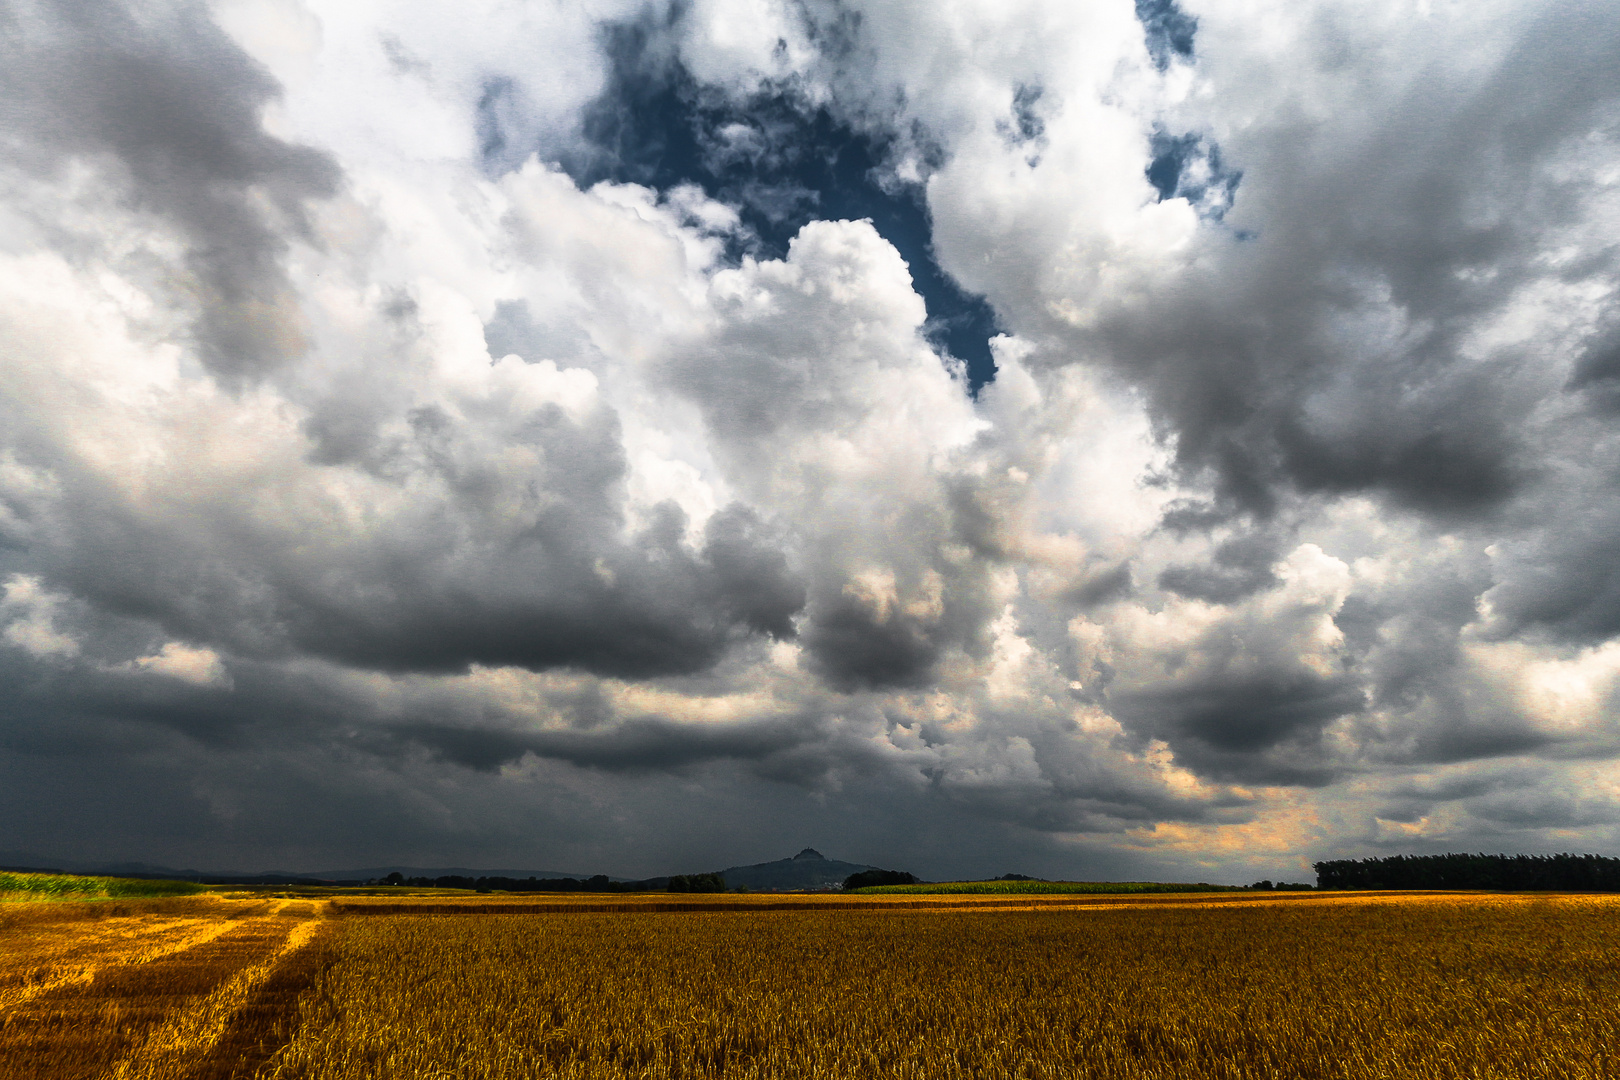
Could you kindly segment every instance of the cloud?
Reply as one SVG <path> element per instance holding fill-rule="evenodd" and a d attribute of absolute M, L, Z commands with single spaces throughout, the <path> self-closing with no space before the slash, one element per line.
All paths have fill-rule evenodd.
<path fill-rule="evenodd" d="M 37 658 L 64 657 L 76 655 L 80 650 L 79 641 L 56 627 L 57 611 L 66 599 L 43 588 L 38 578 L 18 574 L 6 581 L 0 605 L 0 615 L 5 616 L 4 641 Z"/>
<path fill-rule="evenodd" d="M 230 678 L 219 654 L 211 649 L 189 647 L 182 643 L 170 641 L 164 644 L 157 654 L 136 658 L 125 670 L 148 672 L 176 679 L 199 686 L 229 685 Z"/>
<path fill-rule="evenodd" d="M 171 224 L 184 249 L 178 266 L 190 288 L 173 300 L 190 311 L 200 360 L 225 379 L 248 379 L 297 357 L 305 343 L 297 302 L 281 268 L 289 235 L 308 234 L 305 200 L 333 195 L 340 176 L 337 164 L 317 150 L 276 139 L 261 128 L 258 114 L 275 98 L 276 83 L 219 30 L 199 4 L 151 13 L 109 8 L 92 17 L 71 5 L 42 0 L 19 8 L 6 39 L 7 141 L 26 170 L 45 182 L 72 164 L 95 171 L 106 196 L 138 214 L 153 214 Z"/>
<path fill-rule="evenodd" d="M 4 204 L 0 248 L 0 769 L 20 844 L 225 866 L 439 858 L 631 873 L 684 872 L 805 847 L 923 872 L 1299 878 L 1301 859 L 1417 845 L 1599 846 L 1614 840 L 1615 662 L 1614 251 L 1620 34 L 1587 4 L 1503 2 L 1418 15 L 1403 5 L 1065 4 L 792 4 L 753 0 L 435 9 L 258 1 L 111 6 L 92 20 L 71 5 L 33 0 L 0 31 Z M 53 782 L 84 795 L 85 814 L 49 821 L 26 809 Z"/>

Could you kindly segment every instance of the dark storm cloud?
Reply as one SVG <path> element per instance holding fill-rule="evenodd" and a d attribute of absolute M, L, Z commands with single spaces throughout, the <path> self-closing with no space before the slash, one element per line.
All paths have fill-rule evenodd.
<path fill-rule="evenodd" d="M 1415 579 L 1381 597 L 1350 597 L 1334 618 L 1350 654 L 1357 657 L 1372 708 L 1384 714 L 1377 722 L 1357 719 L 1351 725 L 1370 760 L 1416 764 L 1454 763 L 1519 755 L 1553 748 L 1560 740 L 1538 726 L 1538 718 L 1494 689 L 1479 686 L 1467 653 L 1469 627 L 1477 621 L 1477 599 L 1489 583 L 1489 569 L 1482 560 L 1471 566 L 1459 559 L 1450 565 L 1414 575 Z"/>
<path fill-rule="evenodd" d="M 1594 407 L 1606 413 L 1620 412 L 1620 326 L 1593 335 L 1574 366 L 1568 386 L 1573 390 L 1584 391 Z"/>
<path fill-rule="evenodd" d="M 142 669 L 129 663 L 110 665 L 83 655 L 42 665 L 13 650 L 0 650 L 0 744 L 15 752 L 71 762 L 147 753 L 164 754 L 181 744 L 212 752 L 253 749 L 269 738 L 291 743 L 309 740 L 330 744 L 334 729 L 379 718 L 377 706 L 322 679 L 288 673 L 273 665 L 236 660 L 229 680 L 203 686 Z M 119 619 L 96 613 L 94 629 L 82 624 L 73 628 L 90 632 L 87 652 L 135 627 L 118 625 Z"/>
<path fill-rule="evenodd" d="M 530 755 L 613 772 L 680 772 L 693 765 L 721 760 L 765 761 L 807 744 L 819 733 L 801 721 L 773 721 L 718 725 L 690 725 L 662 719 L 629 719 L 604 732 L 557 731 L 511 732 L 423 725 L 395 727 L 399 734 L 434 750 L 448 761 L 476 770 L 492 770 Z"/>
<path fill-rule="evenodd" d="M 429 535 L 387 537 L 369 549 L 332 553 L 343 575 L 321 586 L 270 549 L 263 570 L 249 577 L 200 538 L 132 530 L 91 539 L 82 551 L 86 561 L 61 568 L 59 580 L 101 607 L 152 620 L 177 637 L 226 644 L 243 655 L 273 657 L 297 652 L 382 671 L 453 672 L 478 664 L 545 670 L 564 667 L 624 677 L 699 671 L 713 664 L 727 646 L 750 632 L 789 637 L 804 593 L 779 551 L 754 544 L 748 511 L 736 510 L 712 520 L 705 549 L 695 557 L 678 542 L 685 520 L 670 504 L 625 547 L 602 542 L 592 520 L 561 512 L 541 516 L 508 550 L 428 548 Z M 127 574 L 112 570 L 101 558 L 113 559 Z"/>
<path fill-rule="evenodd" d="M 970 478 L 955 477 L 937 495 L 941 501 L 895 511 L 891 545 L 892 580 L 873 582 L 825 571 L 807 606 L 803 640 L 814 669 L 832 686 L 845 691 L 888 688 L 919 688 L 933 683 L 941 660 L 956 652 L 982 657 L 986 649 L 985 628 L 995 614 L 987 563 L 1005 557 L 995 532 L 995 514 L 986 510 L 996 494 Z M 982 554 L 984 561 L 963 562 L 942 556 L 942 548 L 957 544 Z M 1118 583 L 1104 581 L 1101 590 L 1118 589 Z"/>
<path fill-rule="evenodd" d="M 1391 797 L 1414 801 L 1426 807 L 1434 804 L 1468 799 L 1505 788 L 1520 788 L 1531 782 L 1530 778 L 1508 774 L 1504 775 L 1472 775 L 1443 780 L 1427 779 L 1405 782 L 1392 787 L 1388 793 Z"/>
<path fill-rule="evenodd" d="M 1454 706 L 1441 724 L 1434 724 L 1417 736 L 1403 759 L 1418 763 L 1445 764 L 1519 755 L 1546 748 L 1557 741 L 1522 717 L 1513 715 L 1471 714 L 1468 709 Z"/>
<path fill-rule="evenodd" d="M 995 614 L 986 567 L 981 564 L 953 565 L 950 559 L 920 553 L 899 563 L 892 577 L 877 581 L 828 575 L 810 592 L 802 638 L 812 666 L 830 686 L 843 690 L 923 687 L 934 681 L 940 661 L 954 651 L 982 657 L 986 647 L 985 628 Z M 945 530 L 924 511 L 911 515 L 917 536 L 937 535 Z"/>
<path fill-rule="evenodd" d="M 1226 500 L 1261 515 L 1273 513 L 1283 492 L 1383 493 L 1406 507 L 1447 517 L 1480 515 L 1521 490 L 1534 473 L 1537 451 L 1529 421 L 1545 388 L 1542 354 L 1503 348 L 1484 358 L 1467 355 L 1466 337 L 1488 313 L 1503 311 L 1517 290 L 1546 273 L 1540 254 L 1547 232 L 1577 220 L 1581 192 L 1546 167 L 1549 159 L 1603 126 L 1620 92 L 1605 74 L 1620 64 L 1620 29 L 1589 4 L 1558 4 L 1534 19 L 1497 65 L 1479 74 L 1424 71 L 1389 109 L 1389 123 L 1356 133 L 1354 144 L 1331 146 L 1311 123 L 1283 124 L 1242 142 L 1246 184 L 1237 194 L 1237 227 L 1258 232 L 1253 240 L 1228 242 L 1221 277 L 1110 321 L 1106 334 L 1127 371 L 1150 391 L 1162 430 L 1189 476 L 1208 470 Z M 1613 253 L 1566 272 L 1593 283 L 1609 279 Z M 1250 163 L 1265 168 L 1257 189 Z"/>
<path fill-rule="evenodd" d="M 1331 782 L 1337 771 L 1317 744 L 1325 726 L 1336 719 L 1362 711 L 1366 697 L 1355 679 L 1302 672 L 1194 683 L 1169 688 L 1111 693 L 1110 709 L 1133 729 L 1165 739 L 1180 760 L 1201 774 L 1232 781 L 1317 785 Z"/>
<path fill-rule="evenodd" d="M 1248 307 L 1237 297 L 1179 311 L 1184 322 L 1133 326 L 1128 350 L 1153 359 L 1144 377 L 1182 468 L 1196 476 L 1207 469 L 1223 502 L 1265 518 L 1274 514 L 1288 489 L 1333 495 L 1379 490 L 1409 508 L 1447 516 L 1483 512 L 1514 492 L 1525 469 L 1522 425 L 1535 401 L 1516 385 L 1514 366 L 1501 364 L 1491 371 L 1465 369 L 1443 354 L 1400 357 L 1359 370 L 1346 361 L 1330 370 L 1328 360 L 1338 349 L 1313 329 L 1298 325 L 1298 308 L 1266 325 L 1232 326 L 1228 313 Z M 1308 308 L 1317 296 L 1266 270 L 1264 288 Z M 1295 269 L 1280 263 L 1274 270 L 1279 276 Z M 1279 332 L 1296 340 L 1278 343 Z"/>
<path fill-rule="evenodd" d="M 1272 569 L 1280 555 L 1279 545 L 1269 537 L 1253 534 L 1235 536 L 1220 543 L 1213 549 L 1211 566 L 1174 565 L 1161 572 L 1158 581 L 1159 587 L 1186 597 L 1218 604 L 1229 604 L 1278 585 L 1279 581 Z"/>
<path fill-rule="evenodd" d="M 1393 786 L 1386 794 L 1391 801 L 1376 811 L 1382 820 L 1415 824 L 1440 812 L 1465 813 L 1489 830 L 1571 829 L 1611 823 L 1620 818 L 1620 808 L 1606 795 L 1545 784 L 1546 775 L 1538 769 L 1522 767 L 1490 767 L 1490 771 L 1443 781 L 1428 781 Z"/>
<path fill-rule="evenodd" d="M 737 504 L 712 515 L 695 550 L 687 545 L 685 513 L 670 501 L 655 506 L 628 537 L 621 493 L 626 467 L 616 415 L 603 406 L 574 417 L 552 404 L 527 414 L 502 445 L 532 454 L 533 467 L 515 476 L 501 474 L 482 453 L 468 424 L 430 407 L 416 409 L 401 437 L 377 435 L 377 424 L 329 427 L 318 409 L 308 427 L 316 463 L 367 468 L 387 483 L 428 485 L 405 513 L 364 530 L 332 534 L 316 519 L 301 544 L 277 528 L 219 531 L 217 521 L 154 514 L 115 487 L 63 461 L 64 494 L 74 511 L 57 516 L 42 559 L 47 580 L 107 614 L 150 621 L 173 637 L 264 659 L 309 655 L 380 671 L 451 672 L 474 664 L 577 669 L 625 677 L 697 671 L 711 666 L 730 645 L 753 634 L 790 638 L 806 592 L 774 532 L 755 511 Z M 221 506 L 259 497 L 253 492 L 220 492 Z"/>
<path fill-rule="evenodd" d="M 1559 503 L 1537 508 L 1560 516 L 1559 528 L 1501 546 L 1501 581 L 1487 593 L 1495 621 L 1491 628 L 1496 636 L 1509 637 L 1528 630 L 1546 633 L 1558 640 L 1587 644 L 1599 643 L 1620 631 L 1620 517 L 1613 509 L 1620 501 L 1620 485 L 1600 482 L 1560 496 L 1586 496 L 1584 514 L 1567 513 Z"/>
<path fill-rule="evenodd" d="M 186 265 L 196 279 L 195 331 L 203 358 L 216 373 L 229 380 L 247 380 L 284 364 L 305 346 L 295 299 L 281 268 L 288 233 L 307 237 L 304 204 L 336 192 L 341 172 L 328 155 L 269 136 L 258 116 L 279 90 L 274 80 L 216 27 L 202 3 L 184 3 L 159 14 L 106 3 L 89 7 L 66 0 L 39 0 L 16 9 L 0 34 L 0 124 L 12 158 L 43 174 L 58 174 L 71 160 L 116 167 L 111 181 L 134 208 L 160 215 L 176 227 L 187 242 Z"/>
<path fill-rule="evenodd" d="M 1445 692 L 1462 660 L 1461 629 L 1474 620 L 1476 598 L 1487 580 L 1479 567 L 1448 566 L 1427 574 L 1386 599 L 1350 596 L 1334 620 L 1356 654 L 1368 656 L 1367 665 L 1374 688 L 1374 705 L 1401 711 L 1412 707 L 1429 695 Z"/>
<path fill-rule="evenodd" d="M 817 667 L 830 684 L 842 690 L 922 686 L 931 681 L 935 666 L 954 635 L 939 633 L 933 620 L 910 618 L 901 613 L 881 610 L 840 590 L 831 590 L 815 604 L 806 640 Z"/>
<path fill-rule="evenodd" d="M 1135 584 L 1129 561 L 1123 561 L 1111 567 L 1107 567 L 1088 573 L 1062 593 L 1063 599 L 1083 609 L 1128 597 L 1134 592 Z"/>
<path fill-rule="evenodd" d="M 1537 790 L 1517 792 L 1475 801 L 1469 805 L 1469 812 L 1483 820 L 1511 828 L 1527 830 L 1552 829 L 1570 829 L 1610 824 L 1620 821 L 1620 809 L 1612 801 L 1588 799 L 1560 791 Z"/>
<path fill-rule="evenodd" d="M 1191 797 L 1119 772 L 1098 758 L 1095 746 L 1075 741 L 1071 724 L 1056 716 L 999 716 L 996 729 L 983 735 L 986 741 L 1018 737 L 1027 741 L 1040 776 L 1037 783 L 990 785 L 982 789 L 944 781 L 956 799 L 1032 829 L 1055 832 L 1115 832 L 1124 824 L 1138 824 L 1161 820 L 1202 823 L 1249 820 L 1254 810 L 1253 797 L 1229 791 Z M 1007 747 L 982 746 L 988 757 L 1004 757 Z"/>
<path fill-rule="evenodd" d="M 713 569 L 718 596 L 736 621 L 781 641 L 796 636 L 793 618 L 806 604 L 805 588 L 792 572 L 780 548 L 782 537 L 771 533 L 753 510 L 736 503 L 713 516 L 707 525 L 706 559 Z"/>

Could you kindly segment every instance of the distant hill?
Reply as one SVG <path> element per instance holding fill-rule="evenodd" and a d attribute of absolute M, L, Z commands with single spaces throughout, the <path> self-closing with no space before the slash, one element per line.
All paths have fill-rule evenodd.
<path fill-rule="evenodd" d="M 106 876 L 134 879 L 194 880 L 201 875 L 199 871 L 135 862 L 89 862 L 57 859 L 32 853 L 12 851 L 0 851 L 0 866 L 7 870 Z"/>
<path fill-rule="evenodd" d="M 756 891 L 779 891 L 826 888 L 840 884 L 852 874 L 876 868 L 871 866 L 828 859 L 814 849 L 806 848 L 793 857 L 762 863 L 728 868 L 719 872 L 729 889 L 744 888 Z"/>
<path fill-rule="evenodd" d="M 395 865 L 303 872 L 271 870 L 258 873 L 203 871 L 137 863 L 89 863 L 54 860 L 30 853 L 0 851 L 0 868 L 57 871 L 139 878 L 159 878 L 198 881 L 211 884 L 240 884 L 247 885 L 358 883 L 381 879 L 396 872 L 406 879 L 432 879 L 452 877 L 556 880 L 566 878 L 586 879 L 592 875 L 528 869 L 479 869 L 463 867 L 419 867 Z M 758 891 L 816 890 L 840 886 L 851 874 L 881 868 L 832 859 L 809 847 L 791 857 L 763 863 L 731 867 L 718 872 L 728 888 Z M 635 884 L 655 890 L 665 888 L 668 878 L 639 879 Z M 609 876 L 615 884 L 631 881 L 623 877 Z"/>

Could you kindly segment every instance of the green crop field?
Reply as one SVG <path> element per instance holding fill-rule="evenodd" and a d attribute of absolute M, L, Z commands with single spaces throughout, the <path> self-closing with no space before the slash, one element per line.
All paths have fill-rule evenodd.
<path fill-rule="evenodd" d="M 191 895 L 207 891 L 207 887 L 193 882 L 59 874 L 0 872 L 0 899 L 29 900 L 46 897 L 57 898 L 126 898 L 159 897 Z"/>

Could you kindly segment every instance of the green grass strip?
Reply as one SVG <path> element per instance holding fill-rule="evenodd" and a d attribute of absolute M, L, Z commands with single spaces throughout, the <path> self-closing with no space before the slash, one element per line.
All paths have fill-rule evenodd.
<path fill-rule="evenodd" d="M 0 872 L 0 894 L 21 894 L 28 898 L 121 898 L 189 895 L 207 891 L 207 886 L 192 882 L 77 875 Z"/>

